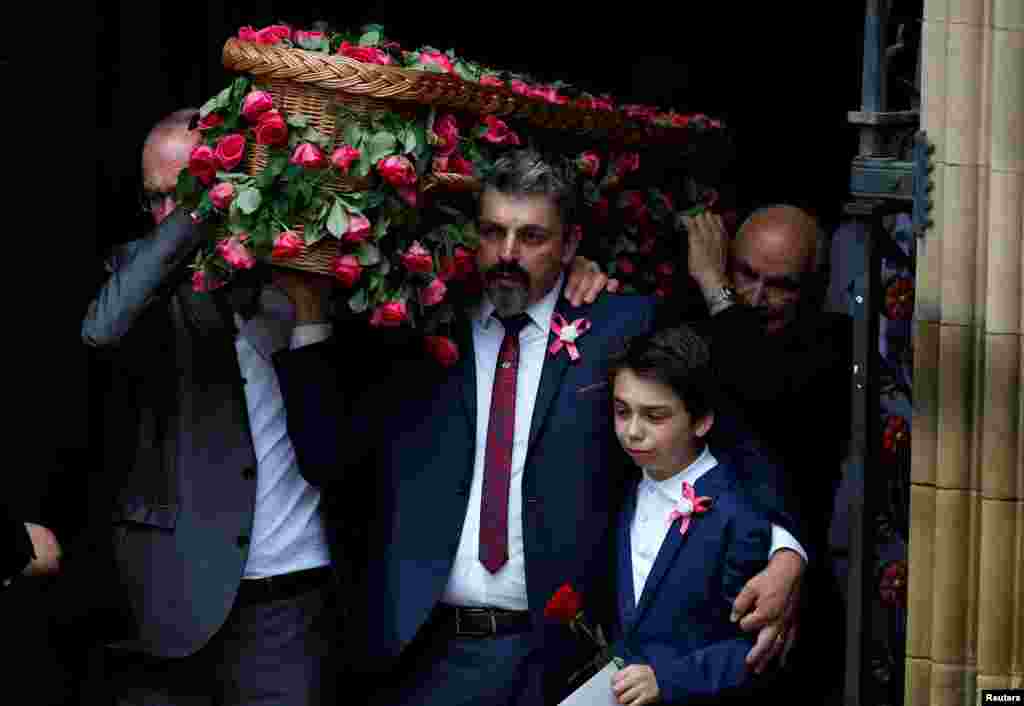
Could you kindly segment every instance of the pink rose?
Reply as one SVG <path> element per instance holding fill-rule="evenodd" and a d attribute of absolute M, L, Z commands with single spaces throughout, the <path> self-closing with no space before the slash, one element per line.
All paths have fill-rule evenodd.
<path fill-rule="evenodd" d="M 255 266 L 256 261 L 243 242 L 249 238 L 245 233 L 240 235 L 232 236 L 218 242 L 216 246 L 217 251 L 224 260 L 232 267 L 236 269 L 250 269 Z"/>
<path fill-rule="evenodd" d="M 455 73 L 454 68 L 448 56 L 438 51 L 424 51 L 419 54 L 419 63 L 427 65 L 435 65 L 440 67 L 445 73 Z"/>
<path fill-rule="evenodd" d="M 209 193 L 211 201 L 216 208 L 222 211 L 228 210 L 235 196 L 235 187 L 229 182 L 220 182 L 213 187 Z"/>
<path fill-rule="evenodd" d="M 615 161 L 615 166 L 614 170 L 617 175 L 622 176 L 638 170 L 640 165 L 639 154 L 634 152 L 629 152 L 618 155 Z"/>
<path fill-rule="evenodd" d="M 245 136 L 236 133 L 223 136 L 217 143 L 215 152 L 215 156 L 223 170 L 229 171 L 238 166 L 244 156 L 245 150 Z"/>
<path fill-rule="evenodd" d="M 325 32 L 297 30 L 294 34 L 294 39 L 295 43 L 301 45 L 307 42 L 314 42 L 322 40 L 326 38 Z"/>
<path fill-rule="evenodd" d="M 539 86 L 532 89 L 530 95 L 537 98 L 540 98 L 550 103 L 563 105 L 569 102 L 568 97 L 559 95 L 556 88 L 552 86 Z"/>
<path fill-rule="evenodd" d="M 394 300 L 385 303 L 377 307 L 374 311 L 371 317 L 370 324 L 374 326 L 393 327 L 400 326 L 402 322 L 406 320 L 407 316 L 407 310 L 405 302 L 401 300 Z"/>
<path fill-rule="evenodd" d="M 402 263 L 408 271 L 415 273 L 429 273 L 433 271 L 433 259 L 431 253 L 421 245 L 418 241 L 415 241 L 401 257 Z"/>
<path fill-rule="evenodd" d="M 495 116 L 489 115 L 484 118 L 484 124 L 488 127 L 487 131 L 483 136 L 486 140 L 494 144 L 511 145 L 519 145 L 520 141 L 519 137 L 509 129 L 506 123 Z"/>
<path fill-rule="evenodd" d="M 655 295 L 660 298 L 668 298 L 672 295 L 672 291 L 673 291 L 671 287 L 667 286 L 663 287 L 656 288 Z"/>
<path fill-rule="evenodd" d="M 632 275 L 635 271 L 635 265 L 631 260 L 624 256 L 620 256 L 616 262 L 618 271 L 626 275 Z"/>
<path fill-rule="evenodd" d="M 497 76 L 488 74 L 481 77 L 479 81 L 480 85 L 500 87 L 504 87 L 505 83 Z"/>
<path fill-rule="evenodd" d="M 585 151 L 577 160 L 577 166 L 581 173 L 591 177 L 595 176 L 599 170 L 601 161 L 599 155 L 593 151 Z"/>
<path fill-rule="evenodd" d="M 439 141 L 437 148 L 437 153 L 441 156 L 449 156 L 458 148 L 459 132 L 458 125 L 455 116 L 449 113 L 437 119 L 434 124 L 433 131 Z"/>
<path fill-rule="evenodd" d="M 449 164 L 451 172 L 454 173 L 466 176 L 473 176 L 475 172 L 474 166 L 472 162 L 457 154 L 451 157 Z"/>
<path fill-rule="evenodd" d="M 464 279 L 471 276 L 476 271 L 476 262 L 475 253 L 461 246 L 457 246 L 454 252 L 454 260 L 456 276 L 457 279 Z"/>
<path fill-rule="evenodd" d="M 450 367 L 458 361 L 459 357 L 459 351 L 457 346 L 450 338 L 439 336 L 426 336 L 424 340 L 427 351 L 440 363 L 445 367 Z"/>
<path fill-rule="evenodd" d="M 692 119 L 689 116 L 672 113 L 670 119 L 672 126 L 681 128 L 688 127 Z"/>
<path fill-rule="evenodd" d="M 397 187 L 410 186 L 416 183 L 417 177 L 416 171 L 413 165 L 406 157 L 399 155 L 393 155 L 377 161 L 377 170 L 385 181 L 393 186 Z"/>
<path fill-rule="evenodd" d="M 242 40 L 261 44 L 272 45 L 276 44 L 283 39 L 290 39 L 291 35 L 291 31 L 289 27 L 282 25 L 272 25 L 257 31 L 250 26 L 242 27 L 239 32 L 238 38 Z"/>
<path fill-rule="evenodd" d="M 317 146 L 311 143 L 306 142 L 297 145 L 290 158 L 289 162 L 307 169 L 320 169 L 326 167 L 327 163 L 323 153 Z"/>
<path fill-rule="evenodd" d="M 224 117 L 217 113 L 209 113 L 206 117 L 202 118 L 197 125 L 197 128 L 201 131 L 206 131 L 218 127 L 224 123 Z"/>
<path fill-rule="evenodd" d="M 613 111 L 615 108 L 610 96 L 601 96 L 593 99 L 593 108 L 598 110 Z"/>
<path fill-rule="evenodd" d="M 261 114 L 255 129 L 257 143 L 261 145 L 268 145 L 272 146 L 284 144 L 288 141 L 288 127 L 283 117 L 277 109 L 271 109 Z"/>
<path fill-rule="evenodd" d="M 295 231 L 287 230 L 278 234 L 274 242 L 272 257 L 276 259 L 290 259 L 299 256 L 306 245 L 303 240 Z"/>
<path fill-rule="evenodd" d="M 510 88 L 514 93 L 525 96 L 531 96 L 532 92 L 531 87 L 520 79 L 514 79 L 510 81 Z"/>
<path fill-rule="evenodd" d="M 343 236 L 344 241 L 350 243 L 357 244 L 365 242 L 369 237 L 371 229 L 371 223 L 364 215 L 350 215 L 348 228 L 346 232 Z"/>
<path fill-rule="evenodd" d="M 634 104 L 622 105 L 621 108 L 628 117 L 644 122 L 649 122 L 653 120 L 657 112 L 657 108 L 653 106 L 649 106 Z"/>
<path fill-rule="evenodd" d="M 241 111 L 244 118 L 250 122 L 256 123 L 261 116 L 269 110 L 273 109 L 273 103 L 272 96 L 266 91 L 255 90 L 250 92 L 246 97 L 243 102 Z"/>
<path fill-rule="evenodd" d="M 353 255 L 344 255 L 336 258 L 332 264 L 332 270 L 335 277 L 344 287 L 349 288 L 353 287 L 360 277 L 362 269 L 357 257 Z"/>
<path fill-rule="evenodd" d="M 365 63 L 384 65 L 389 65 L 393 63 L 391 56 L 387 53 L 376 47 L 365 47 L 351 44 L 347 41 L 343 41 L 336 53 L 349 58 Z"/>
<path fill-rule="evenodd" d="M 351 164 L 361 156 L 360 150 L 356 149 L 349 145 L 344 144 L 335 149 L 331 156 L 331 163 L 342 172 L 347 174 Z"/>
<path fill-rule="evenodd" d="M 620 291 L 621 287 L 621 283 L 618 279 L 610 277 L 606 285 L 606 291 L 610 293 L 616 293 Z"/>
<path fill-rule="evenodd" d="M 439 278 L 435 278 L 425 287 L 420 292 L 420 301 L 423 306 L 433 306 L 439 304 L 444 298 L 447 292 L 447 288 L 443 280 Z"/>
<path fill-rule="evenodd" d="M 202 270 L 197 270 L 192 277 L 192 287 L 194 292 L 208 292 L 223 286 L 225 283 L 213 275 Z"/>
<path fill-rule="evenodd" d="M 189 173 L 205 184 L 209 184 L 215 176 L 217 171 L 217 161 L 213 149 L 206 145 L 200 144 L 195 147 L 190 154 L 188 165 Z"/>
<path fill-rule="evenodd" d="M 449 165 L 450 159 L 446 156 L 438 156 L 433 158 L 431 168 L 433 173 L 447 173 L 449 170 Z"/>

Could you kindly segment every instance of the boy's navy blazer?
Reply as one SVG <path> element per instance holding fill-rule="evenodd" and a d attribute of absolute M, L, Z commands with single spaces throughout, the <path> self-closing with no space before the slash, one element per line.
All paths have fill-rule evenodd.
<path fill-rule="evenodd" d="M 749 683 L 744 662 L 757 633 L 744 633 L 729 620 L 733 600 L 748 580 L 766 565 L 770 546 L 770 523 L 740 495 L 736 476 L 728 465 L 719 464 L 697 480 L 694 485 L 697 496 L 710 496 L 714 502 L 710 511 L 692 517 L 685 535 L 679 534 L 680 520 L 665 524 L 667 533 L 647 579 L 639 602 L 635 601 L 631 541 L 631 523 L 636 508 L 639 473 L 632 480 L 616 526 L 616 612 L 612 628 L 613 652 L 632 664 L 649 664 L 654 670 L 664 703 L 689 703 L 726 697 L 743 692 Z"/>

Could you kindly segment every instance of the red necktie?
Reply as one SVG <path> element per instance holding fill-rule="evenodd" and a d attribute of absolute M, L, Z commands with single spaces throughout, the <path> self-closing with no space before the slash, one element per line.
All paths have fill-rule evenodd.
<path fill-rule="evenodd" d="M 529 320 L 527 315 L 522 314 L 502 320 L 505 332 L 498 357 L 493 387 L 487 437 L 480 520 L 479 553 L 480 561 L 493 575 L 508 561 L 508 509 L 515 424 L 516 382 L 519 358 L 519 333 Z"/>

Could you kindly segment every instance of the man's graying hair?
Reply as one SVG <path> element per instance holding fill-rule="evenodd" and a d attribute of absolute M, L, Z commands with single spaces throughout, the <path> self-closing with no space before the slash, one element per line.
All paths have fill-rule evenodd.
<path fill-rule="evenodd" d="M 532 148 L 524 148 L 505 153 L 496 161 L 492 172 L 484 181 L 484 188 L 492 188 L 506 195 L 521 194 L 539 194 L 551 197 L 557 206 L 563 226 L 567 227 L 574 222 L 578 198 L 575 168 L 567 158 L 543 155 Z"/>

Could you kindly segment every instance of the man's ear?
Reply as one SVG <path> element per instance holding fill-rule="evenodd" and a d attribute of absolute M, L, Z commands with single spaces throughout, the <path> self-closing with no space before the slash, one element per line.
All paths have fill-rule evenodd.
<path fill-rule="evenodd" d="M 715 418 L 713 410 L 709 412 L 699 419 L 696 424 L 694 430 L 695 433 L 698 438 L 703 438 L 708 434 L 713 426 Z"/>

